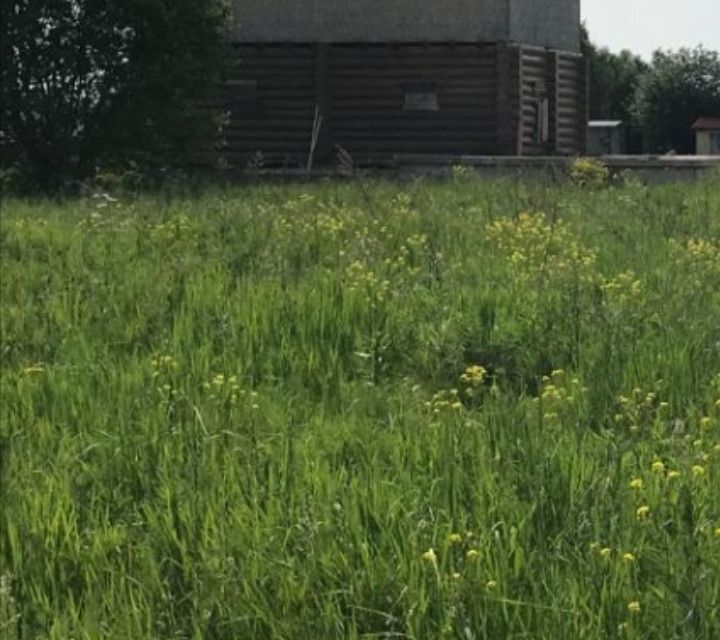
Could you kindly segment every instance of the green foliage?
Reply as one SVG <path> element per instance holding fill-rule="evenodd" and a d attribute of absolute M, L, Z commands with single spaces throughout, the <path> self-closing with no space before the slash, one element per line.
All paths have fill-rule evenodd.
<path fill-rule="evenodd" d="M 676 52 L 655 51 L 650 71 L 642 76 L 638 89 L 634 110 L 638 119 L 644 130 L 647 145 L 652 151 L 665 152 L 671 150 L 681 153 L 693 153 L 695 148 L 695 137 L 691 127 L 696 118 L 704 116 L 720 116 L 720 53 L 699 47 L 694 49 L 681 49 Z"/>
<path fill-rule="evenodd" d="M 578 158 L 573 163 L 570 169 L 570 177 L 573 183 L 578 186 L 590 189 L 598 189 L 608 185 L 610 174 L 609 170 L 603 163 L 598 160 L 590 158 Z"/>
<path fill-rule="evenodd" d="M 480 180 L 468 174 L 453 182 L 264 184 L 191 196 L 168 192 L 137 196 L 125 193 L 62 202 L 5 200 L 0 225 L 0 635 L 4 638 L 258 638 L 477 638 L 720 638 L 720 333 L 720 188 L 717 180 L 652 188 L 635 183 L 596 191 L 530 182 Z"/>
<path fill-rule="evenodd" d="M 4 165 L 14 166 L 27 185 L 49 191 L 92 174 L 98 164 L 138 162 L 145 166 L 175 163 L 207 122 L 193 106 L 191 98 L 203 92 L 215 78 L 221 62 L 220 30 L 226 17 L 224 0 L 4 0 L 0 4 L 0 22 L 2 123 L 0 137 Z"/>
<path fill-rule="evenodd" d="M 590 119 L 620 119 L 627 125 L 633 124 L 635 119 L 633 109 L 637 88 L 641 78 L 649 71 L 649 65 L 639 57 L 626 50 L 615 54 L 604 48 L 597 49 L 593 47 L 589 56 L 590 90 Z"/>

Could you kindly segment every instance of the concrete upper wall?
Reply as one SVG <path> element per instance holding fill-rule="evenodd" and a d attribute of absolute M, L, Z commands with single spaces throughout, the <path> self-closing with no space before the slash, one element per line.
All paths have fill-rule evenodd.
<path fill-rule="evenodd" d="M 569 51 L 580 52 L 580 5 L 579 0 L 509 0 L 509 28 L 510 40 L 540 46 Z"/>
<path fill-rule="evenodd" d="M 516 41 L 574 51 L 579 49 L 579 0 L 235 0 L 234 31 L 236 39 L 243 42 L 429 42 Z"/>

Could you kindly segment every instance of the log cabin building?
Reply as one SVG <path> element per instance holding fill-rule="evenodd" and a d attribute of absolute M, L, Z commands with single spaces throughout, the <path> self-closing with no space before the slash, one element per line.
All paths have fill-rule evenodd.
<path fill-rule="evenodd" d="M 303 166 L 311 154 L 316 164 L 332 163 L 339 148 L 347 151 L 358 164 L 380 164 L 404 154 L 483 155 L 573 155 L 585 152 L 587 132 L 587 67 L 580 51 L 580 0 L 274 0 L 236 0 L 232 27 L 233 59 L 220 97 L 226 116 L 219 152 L 225 162 L 238 166 L 260 156 L 264 165 Z"/>

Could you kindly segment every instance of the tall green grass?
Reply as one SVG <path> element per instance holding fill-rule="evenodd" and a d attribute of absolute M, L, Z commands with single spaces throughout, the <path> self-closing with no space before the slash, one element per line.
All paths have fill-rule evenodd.
<path fill-rule="evenodd" d="M 720 634 L 720 192 L 717 180 L 661 187 L 628 186 L 588 192 L 566 185 L 467 178 L 446 182 L 269 184 L 210 191 L 203 195 L 163 194 L 59 202 L 4 200 L 1 228 L 0 523 L 0 632 L 3 638 L 275 638 L 495 638 L 719 638 Z"/>

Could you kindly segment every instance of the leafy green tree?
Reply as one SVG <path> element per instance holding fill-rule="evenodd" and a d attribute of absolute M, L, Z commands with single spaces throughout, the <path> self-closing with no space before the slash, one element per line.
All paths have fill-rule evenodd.
<path fill-rule="evenodd" d="M 634 115 L 632 109 L 635 99 L 635 95 L 640 79 L 649 70 L 649 65 L 629 50 L 624 50 L 617 54 L 612 53 L 606 48 L 599 48 L 591 42 L 587 29 L 582 26 L 582 39 L 583 51 L 589 61 L 590 89 L 590 119 L 621 119 L 627 124 L 633 123 Z"/>
<path fill-rule="evenodd" d="M 632 108 L 635 100 L 635 94 L 640 80 L 650 67 L 639 57 L 627 50 L 623 50 L 617 55 L 604 48 L 597 50 L 591 60 L 590 105 L 590 116 L 594 119 L 617 119 L 622 120 L 627 124 L 631 124 L 633 120 Z"/>
<path fill-rule="evenodd" d="M 654 53 L 651 69 L 641 78 L 633 109 L 644 131 L 646 147 L 653 152 L 665 152 L 673 150 L 679 153 L 693 153 L 696 141 L 691 126 L 698 117 L 705 116 L 720 117 L 720 56 L 717 52 L 698 47 L 693 49 L 681 49 L 677 51 L 658 51 Z"/>
<path fill-rule="evenodd" d="M 0 95 L 1 103 L 0 144 L 3 166 L 16 165 L 36 187 L 49 191 L 91 173 L 99 163 L 136 161 L 143 164 L 168 162 L 186 152 L 203 123 L 192 98 L 208 88 L 220 66 L 223 39 L 221 32 L 226 15 L 225 0 L 0 0 Z"/>

